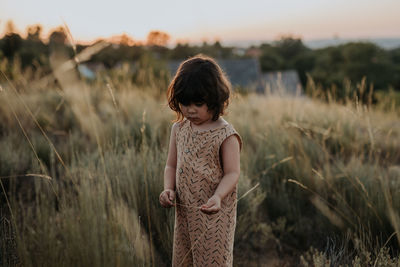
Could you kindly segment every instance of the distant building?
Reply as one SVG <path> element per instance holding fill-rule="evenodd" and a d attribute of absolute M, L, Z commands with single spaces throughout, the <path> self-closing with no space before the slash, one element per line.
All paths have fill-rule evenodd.
<path fill-rule="evenodd" d="M 250 59 L 218 59 L 217 61 L 228 77 L 231 82 L 233 87 L 239 87 L 243 89 L 250 91 L 258 91 L 262 90 L 261 84 L 261 72 L 259 64 L 257 59 L 252 58 Z M 179 65 L 182 61 L 169 61 L 167 65 L 171 74 L 171 75 L 175 75 Z"/>
<path fill-rule="evenodd" d="M 250 57 L 255 58 L 259 58 L 262 54 L 262 53 L 261 49 L 260 49 L 256 47 L 252 47 L 247 49 L 245 54 Z"/>
<path fill-rule="evenodd" d="M 238 47 L 234 47 L 232 50 L 232 53 L 237 56 L 241 57 L 246 55 L 246 53 L 247 49 L 245 48 Z"/>
<path fill-rule="evenodd" d="M 297 71 L 293 70 L 286 70 L 284 71 L 276 71 L 264 73 L 263 72 L 262 79 L 263 92 L 268 95 L 273 94 L 284 96 L 298 96 L 303 95 L 303 91 L 302 87 Z"/>
<path fill-rule="evenodd" d="M 268 95 L 273 94 L 284 96 L 299 96 L 304 95 L 302 86 L 298 74 L 296 70 L 291 70 L 277 71 L 262 73 L 260 67 L 258 59 L 254 58 L 248 58 L 244 59 L 218 59 L 217 61 L 228 77 L 231 82 L 234 89 L 244 92 L 255 92 Z M 81 75 L 88 79 L 95 79 L 97 73 L 106 69 L 102 63 L 87 63 L 78 64 L 78 69 Z M 125 71 L 126 73 L 131 74 L 139 69 L 139 63 L 137 62 L 120 62 L 114 65 L 114 69 L 120 69 Z M 168 61 L 166 65 L 171 75 L 174 76 L 180 64 L 183 60 L 175 60 L 173 61 Z M 159 64 L 166 64 L 160 61 Z"/>

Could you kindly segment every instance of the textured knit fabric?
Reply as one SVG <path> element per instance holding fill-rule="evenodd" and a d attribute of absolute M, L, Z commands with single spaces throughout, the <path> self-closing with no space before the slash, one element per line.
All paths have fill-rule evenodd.
<path fill-rule="evenodd" d="M 173 253 L 173 266 L 193 266 L 197 267 L 212 266 L 232 266 L 234 235 L 236 223 L 236 213 L 237 187 L 221 201 L 221 209 L 218 213 L 209 215 L 200 211 L 199 207 L 207 202 L 209 198 L 213 195 L 223 176 L 223 169 L 220 148 L 224 140 L 231 135 L 236 135 L 241 146 L 241 138 L 230 123 L 212 130 L 204 131 L 193 131 L 190 121 L 185 120 L 180 123 L 176 134 L 177 154 L 176 193 L 176 202 Z"/>

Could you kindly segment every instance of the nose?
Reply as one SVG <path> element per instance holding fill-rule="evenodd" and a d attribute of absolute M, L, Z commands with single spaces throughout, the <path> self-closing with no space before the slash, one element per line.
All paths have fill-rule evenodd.
<path fill-rule="evenodd" d="M 192 104 L 187 107 L 187 111 L 189 114 L 193 114 L 196 113 L 196 110 L 193 104 Z"/>

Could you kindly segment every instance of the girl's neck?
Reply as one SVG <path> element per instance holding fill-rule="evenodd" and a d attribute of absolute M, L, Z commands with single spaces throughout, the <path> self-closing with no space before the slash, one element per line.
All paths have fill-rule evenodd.
<path fill-rule="evenodd" d="M 212 121 L 204 123 L 199 125 L 195 125 L 195 124 L 189 121 L 189 124 L 192 130 L 198 132 L 200 132 L 212 130 L 216 129 L 228 124 L 228 122 L 224 119 L 221 117 L 219 117 L 216 121 Z"/>

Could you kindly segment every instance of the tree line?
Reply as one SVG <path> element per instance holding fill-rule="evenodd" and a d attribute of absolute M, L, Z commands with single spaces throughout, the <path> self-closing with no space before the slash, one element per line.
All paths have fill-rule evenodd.
<path fill-rule="evenodd" d="M 159 31 L 153 31 L 148 34 L 146 41 L 137 41 L 125 34 L 112 38 L 113 45 L 108 46 L 91 58 L 90 62 L 102 63 L 105 67 L 110 69 L 123 62 L 140 62 L 146 59 L 147 64 L 157 65 L 160 61 L 181 60 L 199 53 L 203 53 L 216 58 L 245 58 L 254 57 L 259 60 L 260 66 L 262 72 L 293 69 L 298 72 L 303 86 L 306 86 L 309 77 L 324 88 L 336 87 L 339 92 L 344 88 L 344 81 L 358 82 L 365 78 L 367 83 L 373 85 L 375 90 L 386 90 L 391 88 L 400 92 L 400 48 L 386 50 L 372 43 L 366 42 L 357 42 L 317 49 L 311 49 L 304 45 L 301 39 L 291 36 L 284 36 L 275 42 L 263 44 L 242 49 L 231 46 L 224 46 L 218 41 L 211 43 L 204 42 L 200 44 L 179 43 L 172 47 L 167 46 L 170 36 L 166 33 Z M 88 46 L 80 44 L 71 45 L 68 39 L 68 33 L 64 27 L 58 27 L 51 32 L 46 41 L 42 36 L 42 27 L 38 25 L 28 26 L 26 30 L 26 38 L 15 32 L 12 22 L 7 22 L 5 34 L 0 40 L 0 62 L 8 62 L 9 69 L 16 61 L 22 69 L 30 68 L 34 70 L 39 69 L 45 74 L 50 71 L 49 56 L 56 49 L 63 49 L 71 57 Z"/>

